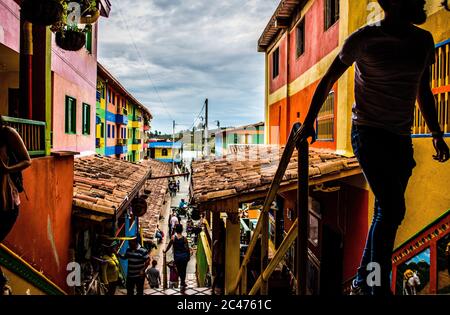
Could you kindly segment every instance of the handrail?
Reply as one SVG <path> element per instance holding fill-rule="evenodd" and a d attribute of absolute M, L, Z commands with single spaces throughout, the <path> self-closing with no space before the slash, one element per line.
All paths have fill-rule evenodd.
<path fill-rule="evenodd" d="M 247 249 L 246 254 L 243 260 L 236 280 L 230 292 L 235 293 L 239 286 L 242 277 L 247 265 L 250 260 L 251 256 L 256 245 L 262 230 L 264 218 L 268 219 L 264 214 L 269 212 L 271 206 L 276 196 L 286 170 L 288 166 L 295 148 L 300 137 L 307 138 L 303 135 L 300 123 L 295 123 L 293 127 L 284 150 L 278 167 L 268 192 L 256 227 L 253 236 Z"/>
<path fill-rule="evenodd" d="M 270 277 L 277 266 L 281 261 L 284 257 L 289 249 L 292 245 L 296 239 L 298 234 L 298 219 L 296 219 L 288 233 L 282 242 L 278 250 L 276 251 L 275 255 L 266 268 L 258 278 L 253 287 L 250 291 L 248 295 L 254 295 L 259 290 L 261 286 L 263 281 L 267 281 Z"/>
<path fill-rule="evenodd" d="M 295 239 L 299 238 L 296 251 L 299 258 L 299 266 L 297 275 L 297 292 L 303 295 L 306 291 L 306 261 L 307 257 L 308 207 L 309 149 L 307 129 L 301 128 L 301 123 L 297 123 L 293 126 L 284 150 L 278 167 L 268 192 L 256 227 L 245 256 L 242 263 L 235 283 L 229 292 L 234 295 L 241 286 L 241 293 L 245 294 L 247 289 L 246 284 L 247 265 L 253 253 L 254 249 L 261 235 L 261 274 L 251 291 L 251 294 L 255 294 L 259 290 L 262 295 L 268 294 L 268 279 L 284 254 L 285 246 L 289 247 Z M 269 211 L 276 196 L 296 146 L 298 151 L 298 179 L 297 210 L 298 214 L 297 229 L 291 229 L 288 240 L 282 242 L 283 248 L 280 247 L 271 263 L 267 264 L 268 238 Z"/>

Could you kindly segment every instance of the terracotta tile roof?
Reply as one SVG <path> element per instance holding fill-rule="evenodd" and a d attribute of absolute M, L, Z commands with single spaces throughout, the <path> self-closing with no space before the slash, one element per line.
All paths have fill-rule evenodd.
<path fill-rule="evenodd" d="M 159 220 L 162 211 L 166 205 L 166 198 L 168 190 L 168 178 L 161 178 L 163 179 L 148 180 L 145 189 L 152 191 L 147 199 L 148 209 L 146 214 L 140 218 L 140 222 L 143 229 L 143 234 L 144 238 L 153 239 Z M 171 165 L 167 163 L 160 162 L 155 160 L 149 159 L 141 163 L 152 169 L 152 177 L 157 177 L 170 175 Z"/>
<path fill-rule="evenodd" d="M 109 215 L 114 215 L 116 211 L 129 196 L 137 189 L 139 184 L 149 175 L 150 169 L 147 165 L 141 164 L 137 164 L 109 157 L 91 156 L 74 159 L 74 181 L 73 206 Z"/>
<path fill-rule="evenodd" d="M 279 148 L 275 146 L 259 145 L 261 146 L 240 146 L 236 147 L 234 152 L 231 152 L 225 157 L 214 160 L 193 162 L 192 167 L 193 173 L 192 180 L 191 195 L 195 203 L 200 203 L 256 191 L 266 190 L 270 185 L 278 166 L 279 160 L 281 156 L 283 148 Z M 315 178 L 352 169 L 359 169 L 359 165 L 356 158 L 348 158 L 337 154 L 330 150 L 318 149 L 310 149 L 310 165 L 309 170 L 310 178 Z M 283 179 L 283 185 L 297 182 L 297 151 L 295 150 Z"/>

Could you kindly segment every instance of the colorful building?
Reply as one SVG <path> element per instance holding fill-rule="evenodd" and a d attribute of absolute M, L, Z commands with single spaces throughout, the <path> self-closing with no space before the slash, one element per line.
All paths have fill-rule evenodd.
<path fill-rule="evenodd" d="M 83 48 L 78 52 L 63 51 L 56 46 L 53 35 L 48 27 L 40 27 L 20 20 L 20 1 L 1 0 L 0 8 L 0 113 L 8 124 L 20 133 L 32 158 L 32 166 L 23 172 L 26 195 L 22 193 L 19 217 L 10 234 L 0 246 L 0 264 L 8 277 L 14 294 L 66 294 L 72 292 L 66 281 L 68 263 L 72 261 L 72 256 L 70 251 L 74 165 L 74 155 L 94 151 L 92 132 L 93 128 L 93 107 L 87 107 L 95 102 L 97 26 L 93 24 L 93 34 L 90 46 Z M 98 1 L 101 15 L 107 17 L 111 6 L 107 0 Z M 89 68 L 93 63 L 94 69 Z"/>
<path fill-rule="evenodd" d="M 146 134 L 150 129 L 150 122 L 152 118 L 150 111 L 128 92 L 114 76 L 102 65 L 98 64 L 96 119 L 96 137 L 95 141 L 97 154 L 108 156 L 113 156 L 127 161 L 136 162 L 143 160 L 147 153 L 148 145 L 146 141 Z"/>
<path fill-rule="evenodd" d="M 338 53 L 347 37 L 359 28 L 380 19 L 383 14 L 376 1 L 346 1 L 330 0 L 288 1 L 282 0 L 258 42 L 259 51 L 264 52 L 266 60 L 266 104 L 265 108 L 266 140 L 273 144 L 284 144 L 294 123 L 303 121 L 308 110 L 315 88 Z M 417 166 L 414 170 L 406 195 L 408 214 L 399 230 L 395 246 L 400 253 L 428 229 L 440 226 L 447 221 L 450 202 L 447 183 L 450 179 L 450 170 L 447 165 L 437 163 L 431 157 L 434 151 L 430 135 L 417 107 L 413 130 L 413 141 Z M 345 225 L 328 223 L 324 217 L 316 217 L 320 232 L 327 227 L 335 228 L 346 240 L 339 254 L 343 254 L 341 281 L 346 284 L 351 279 L 358 265 L 363 244 L 372 215 L 373 197 L 363 178 L 359 176 L 345 180 L 345 191 L 351 192 L 351 198 L 347 199 L 345 209 L 327 201 L 334 198 L 332 193 L 326 194 L 326 199 L 317 198 L 317 204 L 339 214 L 336 218 L 354 218 L 354 223 Z M 316 123 L 317 141 L 312 148 L 327 148 L 349 157 L 353 154 L 350 141 L 351 113 L 354 100 L 354 68 L 350 68 L 334 86 L 320 112 Z M 441 126 L 448 137 L 449 77 L 449 63 L 450 13 L 444 10 L 439 0 L 427 1 L 428 22 L 422 26 L 433 34 L 436 44 L 437 63 L 432 67 L 431 82 L 436 99 Z M 291 196 L 284 194 L 281 199 L 285 213 L 287 208 L 295 208 L 295 194 Z M 434 247 L 418 246 L 422 252 L 431 248 L 431 266 L 437 265 L 437 247 L 434 241 Z M 434 280 L 424 293 L 437 293 L 436 280 Z M 437 279 L 437 267 L 424 277 Z M 396 257 L 393 272 L 395 279 L 397 267 L 402 261 Z M 436 240 L 445 237 L 449 230 L 444 230 Z M 316 262 L 321 263 L 320 257 L 312 257 Z M 309 244 L 313 253 L 316 246 Z M 319 248 L 325 246 L 319 242 Z M 402 258 L 411 259 L 410 255 Z"/>
<path fill-rule="evenodd" d="M 149 146 L 150 158 L 161 162 L 170 163 L 174 162 L 175 163 L 181 163 L 182 158 L 181 155 L 182 147 L 181 142 L 171 143 L 173 142 L 152 142 L 148 143 Z"/>
<path fill-rule="evenodd" d="M 233 128 L 227 128 L 223 130 L 217 131 L 215 134 L 215 152 L 216 156 L 221 156 L 226 155 L 229 145 L 264 144 L 264 122 Z"/>

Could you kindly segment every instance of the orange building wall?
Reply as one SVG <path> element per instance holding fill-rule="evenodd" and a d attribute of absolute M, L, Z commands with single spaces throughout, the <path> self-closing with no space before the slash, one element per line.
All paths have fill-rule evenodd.
<path fill-rule="evenodd" d="M 23 172 L 25 189 L 29 200 L 21 193 L 21 203 L 18 220 L 4 243 L 8 247 L 38 270 L 42 270 L 44 275 L 64 290 L 68 290 L 66 283 L 67 272 L 66 267 L 70 260 L 69 254 L 71 231 L 71 222 L 73 187 L 73 156 L 60 158 L 54 157 L 37 158 L 32 160 L 32 166 Z"/>

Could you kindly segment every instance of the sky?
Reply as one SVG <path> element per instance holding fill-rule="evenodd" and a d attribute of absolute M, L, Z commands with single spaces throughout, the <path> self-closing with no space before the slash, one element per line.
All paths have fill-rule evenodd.
<path fill-rule="evenodd" d="M 257 52 L 257 42 L 280 0 L 113 0 L 111 13 L 108 19 L 101 18 L 99 33 L 99 61 L 143 104 L 147 106 L 153 114 L 152 129 L 172 134 L 172 120 L 176 121 L 176 131 L 190 129 L 202 122 L 198 117 L 206 98 L 209 98 L 209 128 L 215 128 L 217 119 L 222 127 L 237 126 L 264 121 L 264 54 Z"/>

